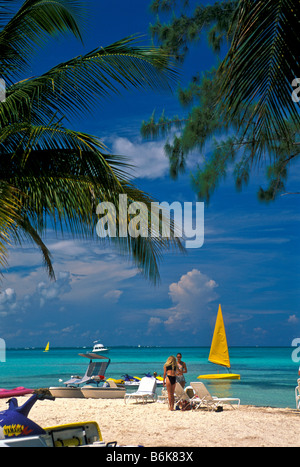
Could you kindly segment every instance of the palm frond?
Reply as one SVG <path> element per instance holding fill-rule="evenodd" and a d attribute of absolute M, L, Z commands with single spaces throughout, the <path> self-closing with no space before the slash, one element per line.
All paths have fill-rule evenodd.
<path fill-rule="evenodd" d="M 136 201 L 144 203 L 151 213 L 151 204 L 154 200 L 148 195 L 135 187 L 129 180 L 128 170 L 129 166 L 125 158 L 120 156 L 114 156 L 103 151 L 104 147 L 96 138 L 55 125 L 46 127 L 35 127 L 31 125 L 10 125 L 7 131 L 11 134 L 2 135 L 0 142 L 0 151 L 3 143 L 1 159 L 0 178 L 17 187 L 22 208 L 20 215 L 21 221 L 16 225 L 34 240 L 42 252 L 47 269 L 52 275 L 50 255 L 40 238 L 49 227 L 62 233 L 66 231 L 81 238 L 95 238 L 95 230 L 98 219 L 95 206 L 104 201 L 112 202 L 118 210 L 120 194 L 127 194 L 128 204 Z M 180 239 L 174 235 L 175 227 L 171 223 L 171 238 L 166 239 L 159 236 L 151 239 L 151 217 L 147 221 L 149 228 L 149 238 L 131 238 L 129 234 L 124 238 L 118 236 L 108 240 L 123 253 L 126 252 L 147 278 L 156 283 L 159 279 L 158 265 L 164 251 L 171 249 L 184 251 Z M 12 134 L 14 136 L 12 144 L 7 143 Z M 4 148 L 11 148 L 12 152 L 5 153 Z"/>
<path fill-rule="evenodd" d="M 10 73 L 19 74 L 27 68 L 28 61 L 31 52 L 36 45 L 41 45 L 47 37 L 62 33 L 71 32 L 80 40 L 82 39 L 77 20 L 82 16 L 82 9 L 79 0 L 26 0 L 19 10 L 3 28 L 0 34 L 0 48 L 1 52 L 0 69 L 0 75 L 8 81 L 10 77 Z M 6 13 L 1 7 L 2 13 Z M 26 54 L 23 53 L 26 49 Z"/>
<path fill-rule="evenodd" d="M 107 98 L 113 94 L 119 94 L 121 89 L 136 88 L 166 89 L 170 90 L 177 74 L 168 53 L 154 47 L 138 47 L 137 36 L 131 36 L 104 48 L 97 49 L 84 56 L 80 56 L 58 65 L 41 76 L 19 82 L 7 88 L 6 102 L 0 107 L 0 123 L 5 124 L 13 121 L 17 116 L 30 119 L 33 123 L 38 124 L 48 121 L 55 113 L 60 117 L 76 115 L 89 112 L 99 104 L 99 99 Z"/>
<path fill-rule="evenodd" d="M 10 6 L 12 5 L 15 0 L 1 0 L 0 3 L 0 28 L 2 29 L 7 23 L 11 17 L 11 10 Z"/>
<path fill-rule="evenodd" d="M 44 265 L 46 268 L 50 279 L 55 279 L 55 274 L 51 258 L 51 254 L 47 247 L 36 230 L 32 226 L 26 214 L 24 213 L 11 228 L 14 237 L 15 243 L 17 242 L 22 243 L 24 236 L 28 240 L 34 243 L 39 249 L 42 255 Z"/>
<path fill-rule="evenodd" d="M 18 191 L 8 183 L 1 180 L 0 185 L 0 200 L 1 198 L 0 207 L 0 265 L 3 269 L 7 264 L 7 259 L 8 247 L 11 246 L 14 241 L 13 228 L 21 219 L 20 214 L 21 203 L 18 195 Z"/>
<path fill-rule="evenodd" d="M 118 206 L 120 194 L 127 194 L 128 203 L 135 201 L 144 202 L 150 209 L 152 198 L 135 187 L 129 180 L 130 165 L 124 157 L 111 155 L 99 139 L 87 134 L 67 129 L 62 122 L 66 117 L 89 111 L 102 99 L 130 88 L 172 89 L 171 83 L 177 75 L 169 54 L 157 48 L 138 45 L 138 36 L 131 36 L 106 47 L 100 47 L 86 55 L 77 57 L 53 68 L 42 76 L 15 83 L 15 76 L 24 71 L 31 51 L 48 37 L 58 33 L 71 31 L 77 38 L 81 38 L 77 22 L 80 0 L 26 0 L 21 8 L 0 33 L 0 74 L 7 82 L 7 97 L 0 107 L 0 183 L 15 190 L 16 206 L 12 216 L 7 219 L 3 216 L 5 238 L 0 238 L 0 262 L 5 259 L 6 241 L 21 241 L 24 236 L 34 242 L 41 252 L 50 277 L 54 277 L 50 254 L 42 239 L 50 225 L 55 231 L 68 232 L 81 238 L 95 238 L 95 229 L 98 219 L 95 206 L 102 201 L 109 201 Z M 174 234 L 174 227 L 172 223 L 171 228 L 171 238 L 146 238 L 116 237 L 110 241 L 130 257 L 146 276 L 155 283 L 159 277 L 158 264 L 164 251 L 173 248 L 184 251 L 181 242 Z M 3 212 L 9 214 L 3 194 Z M 0 205 L 0 225 L 2 215 Z M 27 57 L 22 53 L 27 50 Z M 0 0 L 0 8 L 4 2 Z M 148 218 L 149 231 L 151 225 Z"/>
<path fill-rule="evenodd" d="M 289 119 L 299 125 L 300 121 L 299 109 L 291 99 L 292 89 L 291 84 L 294 78 L 300 76 L 300 62 L 299 58 L 300 42 L 299 30 L 300 26 L 300 5 L 298 0 L 283 0 L 276 2 L 270 0 L 260 1 L 244 0 L 240 2 L 238 13 L 237 26 L 231 48 L 220 70 L 223 84 L 220 90 L 220 98 L 225 104 L 227 117 L 234 118 L 241 110 L 244 105 L 244 116 L 241 120 L 241 127 L 244 126 L 244 135 L 252 124 L 254 129 L 253 157 L 256 151 L 264 149 L 265 143 L 275 131 L 288 136 L 287 122 Z M 249 108 L 253 106 L 251 114 L 249 119 Z"/>

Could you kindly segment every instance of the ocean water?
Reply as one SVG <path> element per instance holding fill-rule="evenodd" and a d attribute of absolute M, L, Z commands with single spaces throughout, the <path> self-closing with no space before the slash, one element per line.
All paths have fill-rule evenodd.
<path fill-rule="evenodd" d="M 241 381 L 205 381 L 206 385 L 212 394 L 221 397 L 239 397 L 243 405 L 267 406 L 285 408 L 295 408 L 295 388 L 297 384 L 299 364 L 292 361 L 292 348 L 267 348 L 231 348 L 230 353 L 232 372 L 241 374 Z M 59 380 L 67 380 L 72 375 L 84 375 L 88 363 L 87 359 L 77 354 L 91 351 L 91 348 L 50 348 L 49 353 L 44 353 L 42 349 L 7 349 L 6 354 L 6 362 L 0 364 L 0 387 L 9 389 L 20 386 L 36 389 L 60 385 Z M 186 375 L 187 386 L 191 381 L 196 381 L 199 374 L 217 373 L 216 366 L 208 362 L 209 348 L 197 347 L 176 348 L 152 347 L 112 347 L 107 354 L 111 361 L 106 373 L 106 377 L 121 378 L 125 373 L 140 377 L 149 372 L 163 374 L 163 366 L 168 356 L 182 352 L 182 360 L 186 362 L 188 371 Z"/>

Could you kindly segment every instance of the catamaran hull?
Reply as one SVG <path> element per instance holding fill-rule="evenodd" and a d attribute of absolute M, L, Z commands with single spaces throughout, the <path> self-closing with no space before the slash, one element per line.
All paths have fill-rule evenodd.
<path fill-rule="evenodd" d="M 110 399 L 123 399 L 126 393 L 125 389 L 118 388 L 90 387 L 73 388 L 69 387 L 50 387 L 49 389 L 53 397 L 58 398 L 79 398 Z"/>
<path fill-rule="evenodd" d="M 240 380 L 240 375 L 236 374 L 212 374 L 210 375 L 202 375 L 198 376 L 198 379 L 207 379 L 214 380 L 218 379 L 227 380 Z"/>
<path fill-rule="evenodd" d="M 82 387 L 81 390 L 82 393 L 85 398 L 102 399 L 123 399 L 126 393 L 126 390 L 121 388 L 98 387 Z"/>
<path fill-rule="evenodd" d="M 81 388 L 67 387 L 50 387 L 49 390 L 50 391 L 52 396 L 56 398 L 84 398 L 84 396 L 81 391 Z"/>

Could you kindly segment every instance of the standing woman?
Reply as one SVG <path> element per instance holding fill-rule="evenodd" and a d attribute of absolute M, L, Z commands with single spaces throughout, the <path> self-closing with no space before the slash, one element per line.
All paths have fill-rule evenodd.
<path fill-rule="evenodd" d="M 176 359 L 174 356 L 170 356 L 167 360 L 164 366 L 163 386 L 166 386 L 168 394 L 169 406 L 169 408 L 172 412 L 174 409 L 174 405 L 175 397 L 174 397 L 176 381 L 176 376 L 177 366 Z"/>
<path fill-rule="evenodd" d="M 177 375 L 176 373 L 177 378 L 177 382 L 179 382 L 184 389 L 186 383 L 184 375 L 187 371 L 186 363 L 182 361 L 182 355 L 183 354 L 179 353 L 177 355 Z"/>

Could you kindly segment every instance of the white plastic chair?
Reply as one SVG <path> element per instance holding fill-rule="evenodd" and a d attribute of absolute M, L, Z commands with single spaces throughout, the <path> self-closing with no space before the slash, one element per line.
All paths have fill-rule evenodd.
<path fill-rule="evenodd" d="M 175 388 L 175 408 L 182 402 L 187 402 L 191 404 L 193 398 L 189 397 L 188 393 L 186 391 L 181 385 L 181 384 L 177 382 Z"/>
<path fill-rule="evenodd" d="M 295 389 L 295 393 L 296 405 L 296 409 L 299 410 L 300 410 L 300 387 L 299 383 L 300 381 L 298 378 L 298 385 Z"/>
<path fill-rule="evenodd" d="M 156 389 L 157 386 L 156 379 L 152 377 L 145 377 L 141 379 L 141 380 L 137 391 L 133 393 L 129 393 L 124 396 L 124 400 L 125 404 L 131 399 L 140 400 L 144 403 L 150 401 L 156 402 L 157 398 Z"/>
<path fill-rule="evenodd" d="M 236 398 L 221 398 L 211 395 L 204 384 L 201 382 L 192 382 L 190 383 L 196 395 L 192 399 L 193 403 L 197 404 L 195 408 L 199 408 L 204 406 L 212 410 L 217 409 L 217 407 L 225 403 L 229 403 L 233 408 L 232 403 L 236 401 L 238 408 L 240 405 L 240 399 Z"/>

